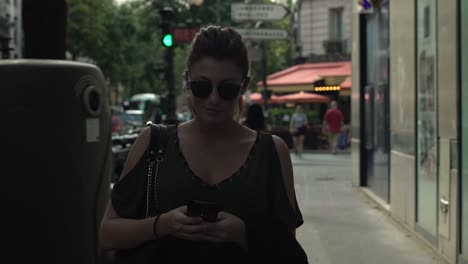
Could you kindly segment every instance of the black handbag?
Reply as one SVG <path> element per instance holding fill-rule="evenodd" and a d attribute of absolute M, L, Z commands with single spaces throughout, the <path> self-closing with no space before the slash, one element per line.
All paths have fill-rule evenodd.
<path fill-rule="evenodd" d="M 151 217 L 158 214 L 159 210 L 158 202 L 157 189 L 159 177 L 159 170 L 160 166 L 164 160 L 166 147 L 168 140 L 168 130 L 166 126 L 154 124 L 150 122 L 146 125 L 151 127 L 151 135 L 149 155 L 148 157 L 144 157 L 147 168 L 146 200 L 145 209 L 145 217 Z M 105 263 L 120 264 L 134 263 L 143 264 L 148 263 L 163 262 L 165 257 L 161 254 L 163 250 L 160 249 L 160 241 L 156 240 L 150 240 L 135 248 L 122 250 L 115 250 L 106 252 Z"/>
<path fill-rule="evenodd" d="M 148 166 L 147 175 L 146 197 L 145 216 L 146 218 L 157 215 L 159 212 L 157 189 L 159 177 L 159 169 L 160 165 L 164 160 L 165 152 L 168 140 L 168 134 L 167 127 L 161 124 L 157 125 L 150 122 L 146 125 L 151 127 L 150 151 L 150 155 L 147 159 L 147 168 Z"/>

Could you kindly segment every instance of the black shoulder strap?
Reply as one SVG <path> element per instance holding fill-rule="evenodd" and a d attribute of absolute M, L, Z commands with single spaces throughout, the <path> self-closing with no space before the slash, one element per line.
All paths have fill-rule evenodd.
<path fill-rule="evenodd" d="M 161 124 L 158 124 L 148 123 L 147 126 L 151 126 L 151 133 L 150 146 L 152 151 L 157 155 L 159 155 L 164 154 L 168 139 L 168 130 L 166 126 Z"/>

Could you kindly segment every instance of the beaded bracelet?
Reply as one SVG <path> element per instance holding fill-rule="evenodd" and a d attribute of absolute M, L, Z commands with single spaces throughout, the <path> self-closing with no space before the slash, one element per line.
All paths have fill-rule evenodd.
<path fill-rule="evenodd" d="M 156 231 L 156 226 L 160 216 L 162 215 L 160 214 L 156 216 L 153 224 L 153 233 L 156 240 L 158 238 L 157 229 Z"/>

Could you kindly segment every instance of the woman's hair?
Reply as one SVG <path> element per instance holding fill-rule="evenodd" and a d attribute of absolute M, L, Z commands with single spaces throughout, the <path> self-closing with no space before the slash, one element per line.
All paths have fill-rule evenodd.
<path fill-rule="evenodd" d="M 247 112 L 245 123 L 246 126 L 254 130 L 264 130 L 265 128 L 265 118 L 264 116 L 262 107 L 258 104 L 253 104 L 248 107 Z"/>
<path fill-rule="evenodd" d="M 187 70 L 190 70 L 194 63 L 203 58 L 208 57 L 221 61 L 230 61 L 240 69 L 242 73 L 242 78 L 246 78 L 249 73 L 249 62 L 247 53 L 247 49 L 240 34 L 231 28 L 222 28 L 219 26 L 208 26 L 200 29 L 200 30 L 195 36 L 188 51 L 188 55 L 186 61 L 186 66 Z M 242 115 L 243 101 L 243 97 L 240 96 L 234 118 L 238 121 Z M 192 112 L 195 115 L 192 107 L 189 100 L 189 105 Z"/>

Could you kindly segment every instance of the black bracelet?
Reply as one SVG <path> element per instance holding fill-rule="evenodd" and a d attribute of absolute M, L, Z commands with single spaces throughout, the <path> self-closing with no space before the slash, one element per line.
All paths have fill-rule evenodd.
<path fill-rule="evenodd" d="M 156 226 L 160 216 L 162 215 L 160 214 L 156 216 L 153 224 L 153 231 L 154 237 L 155 239 L 159 238 L 157 233 Z"/>

